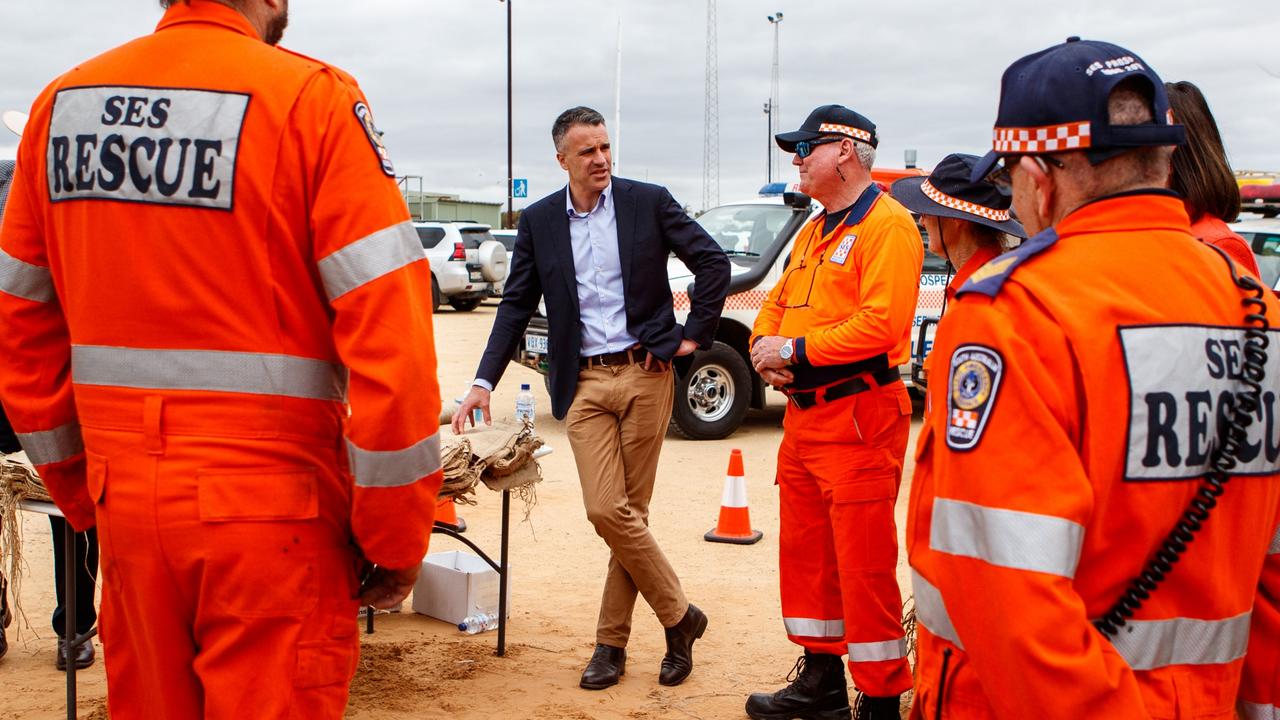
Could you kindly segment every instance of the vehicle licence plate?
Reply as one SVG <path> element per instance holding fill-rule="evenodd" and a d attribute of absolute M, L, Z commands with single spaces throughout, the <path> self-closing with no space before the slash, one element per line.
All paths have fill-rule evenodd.
<path fill-rule="evenodd" d="M 469 273 L 469 280 L 473 282 L 479 282 L 483 281 L 483 276 L 481 271 L 475 270 L 471 270 Z"/>
<path fill-rule="evenodd" d="M 527 334 L 525 337 L 525 348 L 527 352 L 547 354 L 548 350 L 548 337 L 543 335 Z"/>

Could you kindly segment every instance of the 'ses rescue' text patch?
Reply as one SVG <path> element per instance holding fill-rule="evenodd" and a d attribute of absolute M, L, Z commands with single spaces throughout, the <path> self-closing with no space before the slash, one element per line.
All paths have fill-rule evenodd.
<path fill-rule="evenodd" d="M 51 202 L 79 199 L 105 199 L 230 210 L 233 205 L 235 168 L 244 119 L 250 98 L 246 94 L 190 89 L 120 86 L 63 88 L 54 99 L 47 150 L 48 188 Z"/>
<path fill-rule="evenodd" d="M 1238 328 L 1192 325 L 1121 327 L 1119 333 L 1129 384 L 1129 407 L 1125 479 L 1134 481 L 1196 479 L 1209 470 L 1211 454 L 1221 431 L 1234 412 L 1235 393 L 1246 388 L 1240 381 L 1244 371 L 1244 331 Z M 1237 474 L 1275 474 L 1280 459 L 1280 404 L 1277 399 L 1280 376 L 1280 330 L 1272 330 L 1259 411 L 1255 415 L 1242 448 Z"/>

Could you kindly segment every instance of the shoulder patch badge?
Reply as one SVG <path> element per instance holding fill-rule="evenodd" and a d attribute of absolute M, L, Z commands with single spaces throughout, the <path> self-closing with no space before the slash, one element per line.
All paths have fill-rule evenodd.
<path fill-rule="evenodd" d="M 947 421 L 946 442 L 949 448 L 959 451 L 971 450 L 978 444 L 995 401 L 1002 377 L 1003 359 L 999 352 L 992 348 L 978 345 L 962 345 L 952 353 L 948 382 Z"/>
<path fill-rule="evenodd" d="M 364 102 L 357 102 L 353 109 L 356 116 L 361 124 L 372 147 L 379 161 L 382 171 L 390 177 L 395 177 L 395 171 L 387 149 L 383 142 L 381 134 L 374 124 L 370 110 Z"/>
<path fill-rule="evenodd" d="M 843 265 L 846 261 L 849 254 L 857 238 L 857 234 L 848 234 L 842 240 L 830 257 L 831 262 L 838 265 Z"/>

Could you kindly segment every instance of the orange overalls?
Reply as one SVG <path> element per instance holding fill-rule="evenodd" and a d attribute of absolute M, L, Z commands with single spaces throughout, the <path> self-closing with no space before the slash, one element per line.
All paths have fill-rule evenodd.
<path fill-rule="evenodd" d="M 895 368 L 908 359 L 923 256 L 922 240 L 908 211 L 873 185 L 860 197 L 840 226 L 823 236 L 824 215 L 815 218 L 798 235 L 785 274 L 770 293 L 753 327 L 753 337 L 777 335 L 796 338 L 795 383 L 787 389 L 817 402 L 802 409 L 793 399 L 786 412 L 776 474 L 780 490 L 780 580 L 784 624 L 789 638 L 812 652 L 848 656 L 850 671 L 857 688 L 873 697 L 898 695 L 912 687 L 901 620 L 901 597 L 896 579 L 897 545 L 894 510 L 909 432 L 911 402 Z M 824 402 L 825 393 L 852 380 L 862 391 Z"/>
<path fill-rule="evenodd" d="M 928 384 L 934 410 L 918 441 L 907 536 L 920 633 L 913 718 L 1234 719 L 1238 694 L 1247 718 L 1276 718 L 1280 670 L 1280 333 L 1273 328 L 1261 406 L 1243 446 L 1242 464 L 1212 513 L 1164 581 L 1111 641 L 1090 624 L 1109 610 L 1175 525 L 1198 488 L 1242 370 L 1244 309 L 1223 257 L 1192 238 L 1182 201 L 1161 191 L 1098 200 L 1076 210 L 1055 227 L 977 270 L 941 324 L 934 350 L 935 381 Z M 1267 297 L 1270 325 L 1280 325 L 1280 304 Z"/>
<path fill-rule="evenodd" d="M 426 551 L 441 476 L 437 429 L 439 400 L 432 332 L 429 269 L 363 97 L 354 80 L 337 69 L 262 43 L 244 16 L 220 3 L 195 0 L 169 8 L 155 32 L 80 65 L 51 84 L 32 106 L 0 239 L 0 395 L 25 448 L 76 529 L 98 524 L 104 578 L 101 623 L 112 718 L 341 717 L 357 659 L 358 547 L 368 561 L 396 569 L 415 566 Z"/>

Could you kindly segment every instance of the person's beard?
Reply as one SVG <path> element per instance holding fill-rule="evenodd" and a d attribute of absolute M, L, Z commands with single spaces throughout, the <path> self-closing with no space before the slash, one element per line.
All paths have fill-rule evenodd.
<path fill-rule="evenodd" d="M 264 41 L 268 44 L 274 46 L 278 44 L 282 39 L 283 35 L 288 23 L 288 1 L 283 0 L 280 14 L 270 19 L 267 26 Z"/>

